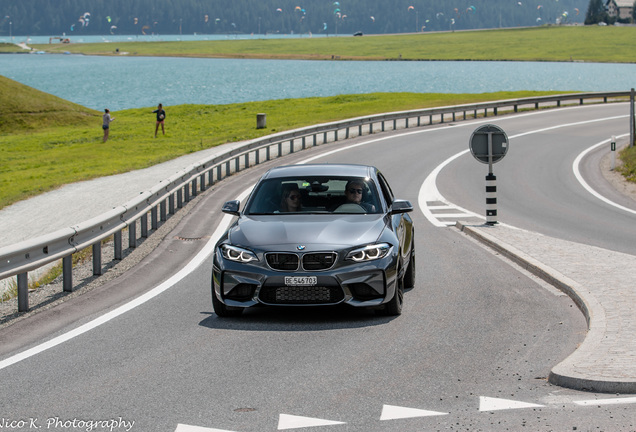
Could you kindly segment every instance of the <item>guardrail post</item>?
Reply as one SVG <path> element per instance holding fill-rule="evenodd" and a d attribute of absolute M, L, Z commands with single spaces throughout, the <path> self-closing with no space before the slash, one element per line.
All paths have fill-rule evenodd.
<path fill-rule="evenodd" d="M 181 188 L 176 192 L 177 194 L 177 208 L 179 208 L 179 209 L 183 207 L 183 189 Z"/>
<path fill-rule="evenodd" d="M 167 208 L 166 201 L 165 199 L 161 201 L 160 206 L 160 220 L 162 221 L 166 221 L 167 219 Z"/>
<path fill-rule="evenodd" d="M 99 242 L 92 244 L 93 262 L 93 275 L 98 276 L 102 274 L 102 252 L 101 241 L 97 241 Z"/>
<path fill-rule="evenodd" d="M 196 178 L 193 178 L 191 183 L 192 185 L 192 196 L 195 197 L 197 196 L 198 192 L 198 177 L 194 177 Z"/>
<path fill-rule="evenodd" d="M 143 214 L 140 219 L 141 227 L 141 237 L 143 238 L 147 238 L 148 236 L 148 219 L 147 214 Z"/>
<path fill-rule="evenodd" d="M 136 226 L 137 225 L 136 221 L 132 221 L 134 222 L 129 225 L 129 248 L 135 248 L 137 247 Z"/>
<path fill-rule="evenodd" d="M 169 206 L 169 212 L 170 214 L 174 214 L 175 212 L 175 198 L 174 193 L 171 193 L 169 197 L 168 196 Z"/>
<path fill-rule="evenodd" d="M 151 210 L 151 226 L 152 230 L 157 230 L 158 226 L 158 211 L 157 206 L 153 206 Z"/>
<path fill-rule="evenodd" d="M 114 259 L 117 260 L 121 260 L 123 256 L 122 251 L 122 232 L 123 231 L 119 230 L 114 233 Z"/>
<path fill-rule="evenodd" d="M 17 275 L 18 302 L 18 312 L 26 312 L 29 310 L 28 287 L 28 275 L 25 271 L 25 273 L 21 273 Z"/>
<path fill-rule="evenodd" d="M 69 255 L 63 258 L 63 292 L 72 292 L 73 290 L 72 264 L 72 255 Z"/>
<path fill-rule="evenodd" d="M 290 145 L 290 149 L 289 147 L 290 154 L 293 153 L 294 153 L 294 139 L 291 139 L 289 143 Z"/>

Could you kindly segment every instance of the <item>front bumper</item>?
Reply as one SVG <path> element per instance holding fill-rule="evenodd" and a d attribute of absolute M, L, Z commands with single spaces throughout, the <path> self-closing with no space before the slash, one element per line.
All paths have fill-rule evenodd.
<path fill-rule="evenodd" d="M 381 305 L 391 300 L 394 295 L 397 277 L 395 261 L 396 257 L 390 255 L 382 259 L 370 262 L 341 265 L 326 271 L 310 272 L 289 272 L 277 271 L 258 265 L 242 264 L 229 261 L 215 254 L 212 276 L 212 295 L 228 306 L 245 308 L 260 305 L 287 306 L 313 306 L 345 304 L 356 307 L 372 307 Z M 291 286 L 285 284 L 285 276 L 315 276 L 318 282 L 312 286 Z"/>

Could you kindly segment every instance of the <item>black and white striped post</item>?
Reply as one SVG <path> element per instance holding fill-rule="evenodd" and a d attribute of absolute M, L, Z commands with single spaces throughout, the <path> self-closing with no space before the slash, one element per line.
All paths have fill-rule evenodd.
<path fill-rule="evenodd" d="M 481 126 L 474 131 L 470 139 L 469 145 L 472 155 L 480 162 L 487 163 L 489 167 L 486 179 L 486 224 L 493 225 L 497 223 L 497 190 L 496 177 L 493 173 L 492 165 L 504 157 L 507 152 L 509 146 L 507 134 L 496 125 L 488 124 Z"/>

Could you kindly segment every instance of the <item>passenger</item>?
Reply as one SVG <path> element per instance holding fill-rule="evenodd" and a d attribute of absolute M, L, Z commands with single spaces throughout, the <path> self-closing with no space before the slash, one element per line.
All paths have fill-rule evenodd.
<path fill-rule="evenodd" d="M 298 212 L 302 210 L 302 196 L 298 187 L 296 184 L 288 184 L 283 186 L 283 192 L 281 198 L 280 208 L 280 212 Z"/>
<path fill-rule="evenodd" d="M 365 186 L 363 182 L 359 180 L 351 180 L 346 184 L 345 191 L 345 195 L 348 203 L 357 204 L 363 208 L 369 213 L 375 213 L 375 206 L 371 204 L 362 201 L 365 189 Z"/>

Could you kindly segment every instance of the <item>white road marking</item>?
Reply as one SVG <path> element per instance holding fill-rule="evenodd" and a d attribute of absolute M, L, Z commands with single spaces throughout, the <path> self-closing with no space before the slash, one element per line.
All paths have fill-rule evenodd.
<path fill-rule="evenodd" d="M 424 410 L 420 409 L 396 406 L 388 405 L 383 405 L 380 421 L 389 420 L 421 417 L 436 416 L 447 415 L 450 413 Z"/>
<path fill-rule="evenodd" d="M 490 411 L 505 410 L 514 409 L 533 408 L 544 407 L 546 406 L 537 404 L 505 399 L 493 398 L 488 397 L 480 396 L 480 402 L 479 411 Z"/>
<path fill-rule="evenodd" d="M 625 398 L 619 398 L 603 399 L 591 400 L 575 401 L 574 403 L 578 405 L 585 406 L 596 406 L 605 405 L 628 404 L 636 404 L 636 397 L 627 397 Z"/>
<path fill-rule="evenodd" d="M 608 139 L 596 144 L 579 154 L 573 163 L 573 171 L 575 176 L 581 185 L 591 194 L 602 201 L 621 210 L 625 211 L 632 214 L 636 214 L 636 211 L 618 204 L 608 199 L 597 192 L 584 180 L 580 172 L 579 165 L 583 158 L 589 153 L 595 149 L 600 146 L 605 145 L 611 141 Z M 617 138 L 621 138 L 629 135 L 628 133 L 623 135 L 617 136 Z"/>
<path fill-rule="evenodd" d="M 233 431 L 224 430 L 218 429 L 201 427 L 197 426 L 186 425 L 182 424 L 178 424 L 176 430 L 173 432 L 235 432 Z"/>
<path fill-rule="evenodd" d="M 335 425 L 345 424 L 344 422 L 334 421 L 315 418 L 306 417 L 283 414 L 280 414 L 278 426 L 278 430 L 282 430 L 299 428 L 320 426 Z"/>

